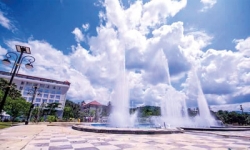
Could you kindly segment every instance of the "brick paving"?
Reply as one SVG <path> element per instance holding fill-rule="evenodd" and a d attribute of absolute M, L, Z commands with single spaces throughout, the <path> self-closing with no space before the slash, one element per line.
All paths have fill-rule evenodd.
<path fill-rule="evenodd" d="M 0 130 L 0 150 L 9 149 L 18 150 L 18 149 L 27 150 L 208 150 L 221 150 L 250 150 L 250 131 L 216 132 L 190 132 L 174 134 L 135 135 L 131 134 L 115 134 L 95 133 L 78 131 L 71 129 L 71 127 L 52 126 L 40 125 L 30 125 L 26 126 L 22 126 L 12 127 L 4 130 Z M 230 137 L 230 135 L 237 135 L 237 137 Z"/>

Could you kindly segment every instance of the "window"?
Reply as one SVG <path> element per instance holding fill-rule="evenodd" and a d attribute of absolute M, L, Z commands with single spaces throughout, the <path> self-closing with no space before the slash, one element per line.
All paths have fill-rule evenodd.
<path fill-rule="evenodd" d="M 26 85 L 32 85 L 32 83 L 30 82 L 26 82 Z"/>
<path fill-rule="evenodd" d="M 59 103 L 59 100 L 55 100 L 56 103 Z"/>
<path fill-rule="evenodd" d="M 31 102 L 32 100 L 32 96 L 31 98 L 30 96 L 28 100 Z"/>
<path fill-rule="evenodd" d="M 57 93 L 53 90 L 52 92 L 51 90 L 51 94 L 54 94 Z"/>
<path fill-rule="evenodd" d="M 34 107 L 38 107 L 39 105 L 39 103 L 35 103 L 34 106 Z"/>
<path fill-rule="evenodd" d="M 56 89 L 55 85 L 54 87 L 53 85 L 53 89 Z"/>
<path fill-rule="evenodd" d="M 48 94 L 43 94 L 44 99 L 45 98 L 48 98 Z"/>
<path fill-rule="evenodd" d="M 22 80 L 21 85 L 24 85 L 24 82 Z"/>
<path fill-rule="evenodd" d="M 54 98 L 56 96 L 54 95 L 50 95 L 50 98 Z"/>
<path fill-rule="evenodd" d="M 42 97 L 42 94 L 39 92 L 37 95 L 37 97 Z"/>
<path fill-rule="evenodd" d="M 43 88 L 46 86 L 44 84 L 40 84 L 40 87 Z"/>
<path fill-rule="evenodd" d="M 43 103 L 47 103 L 47 99 L 43 99 Z"/>
<path fill-rule="evenodd" d="M 46 88 L 49 88 L 51 86 L 47 85 Z"/>
<path fill-rule="evenodd" d="M 43 93 L 49 93 L 49 90 L 47 89 L 43 91 L 45 92 Z"/>
<path fill-rule="evenodd" d="M 38 84 L 36 83 L 34 83 L 34 86 L 38 86 Z"/>
<path fill-rule="evenodd" d="M 40 98 L 36 98 L 36 102 L 41 102 L 41 99 Z"/>
<path fill-rule="evenodd" d="M 56 95 L 56 99 L 60 99 L 60 95 Z"/>
<path fill-rule="evenodd" d="M 23 87 L 21 86 L 20 85 L 19 90 L 23 90 Z"/>
<path fill-rule="evenodd" d="M 29 94 L 29 92 L 28 91 L 24 91 L 23 94 L 24 96 L 28 96 Z"/>
<path fill-rule="evenodd" d="M 55 101 L 51 99 L 50 98 L 49 103 L 53 103 Z"/>
<path fill-rule="evenodd" d="M 28 97 L 22 97 L 26 100 L 28 100 Z"/>
<path fill-rule="evenodd" d="M 55 94 L 61 94 L 61 91 L 59 90 L 55 92 L 57 93 Z"/>

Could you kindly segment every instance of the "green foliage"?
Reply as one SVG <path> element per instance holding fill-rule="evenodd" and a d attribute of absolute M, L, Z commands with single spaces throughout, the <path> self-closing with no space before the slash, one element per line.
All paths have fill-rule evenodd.
<path fill-rule="evenodd" d="M 90 110 L 90 116 L 93 117 L 95 116 L 96 111 L 94 110 Z"/>
<path fill-rule="evenodd" d="M 28 112 L 30 105 L 30 103 L 26 102 L 26 100 L 20 97 L 15 99 L 10 99 L 12 98 L 8 97 L 4 106 L 4 111 L 8 112 L 6 113 L 10 115 L 11 115 L 12 119 L 13 122 L 17 117 L 23 116 L 26 116 Z"/>
<path fill-rule="evenodd" d="M 16 89 L 16 86 L 13 82 L 12 84 L 10 90 L 8 94 L 9 97 L 13 99 L 15 99 L 21 97 L 21 92 L 20 91 Z M 9 81 L 5 79 L 1 78 L 0 79 L 0 90 L 3 92 L 5 92 L 6 88 L 8 85 L 8 83 Z M 2 101 L 2 98 L 1 99 Z"/>
<path fill-rule="evenodd" d="M 63 117 L 66 121 L 70 120 L 68 119 L 73 117 L 73 111 L 71 107 L 67 106 L 65 106 L 64 109 Z"/>
<path fill-rule="evenodd" d="M 240 125 L 246 125 L 248 124 L 249 126 L 250 122 L 250 115 L 246 113 L 238 113 L 234 111 L 231 112 L 219 110 L 216 114 L 219 119 L 225 124 L 231 124 L 236 123 Z"/>
<path fill-rule="evenodd" d="M 143 106 L 145 107 L 141 107 L 137 108 L 139 109 L 139 115 L 142 117 L 156 116 L 160 116 L 161 114 L 160 107 L 152 106 Z M 134 111 L 136 110 L 131 110 Z"/>
<path fill-rule="evenodd" d="M 51 124 L 51 122 L 55 122 L 56 121 L 56 117 L 53 115 L 49 115 L 48 114 L 47 119 Z"/>
<path fill-rule="evenodd" d="M 46 107 L 45 105 L 45 108 L 43 110 L 43 114 L 50 115 L 56 115 L 57 110 L 55 109 L 59 108 L 60 103 L 55 103 L 57 102 L 53 103 L 48 103 Z"/>
<path fill-rule="evenodd" d="M 72 102 L 74 101 L 66 100 L 64 111 L 63 116 L 64 119 L 67 120 L 70 118 L 79 118 L 81 116 L 80 109 L 80 105 L 76 103 Z"/>

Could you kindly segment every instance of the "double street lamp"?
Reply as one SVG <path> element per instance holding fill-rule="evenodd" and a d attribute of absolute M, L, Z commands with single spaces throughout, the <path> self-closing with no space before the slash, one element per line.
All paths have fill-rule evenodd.
<path fill-rule="evenodd" d="M 14 58 L 12 57 L 15 56 L 14 60 L 15 62 L 13 66 L 10 74 L 11 76 L 10 80 L 7 87 L 6 88 L 3 98 L 0 104 L 0 115 L 1 113 L 7 98 L 9 92 L 15 75 L 18 74 L 20 67 L 22 63 L 25 59 L 29 62 L 25 64 L 25 67 L 28 69 L 34 68 L 33 67 L 32 63 L 35 62 L 35 58 L 31 56 L 23 56 L 23 54 L 31 54 L 30 48 L 28 47 L 17 45 L 16 46 L 16 51 L 20 53 L 19 57 L 18 54 L 13 52 L 9 52 L 6 54 L 6 58 L 1 62 L 6 65 L 10 65 L 11 63 L 12 62 L 8 59 Z"/>

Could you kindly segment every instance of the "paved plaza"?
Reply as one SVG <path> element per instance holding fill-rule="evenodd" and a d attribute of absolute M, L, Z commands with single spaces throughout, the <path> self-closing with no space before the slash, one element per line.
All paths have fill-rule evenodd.
<path fill-rule="evenodd" d="M 189 132 L 174 134 L 135 135 L 131 134 L 115 134 L 95 133 L 78 131 L 71 129 L 71 127 L 56 126 L 36 125 L 22 125 L 0 130 L 0 150 L 20 150 L 18 149 L 27 150 L 84 150 L 123 150 L 121 149 L 130 150 L 183 150 L 187 149 L 192 150 L 208 150 L 206 149 L 215 150 L 250 150 L 250 131 L 226 132 Z"/>

